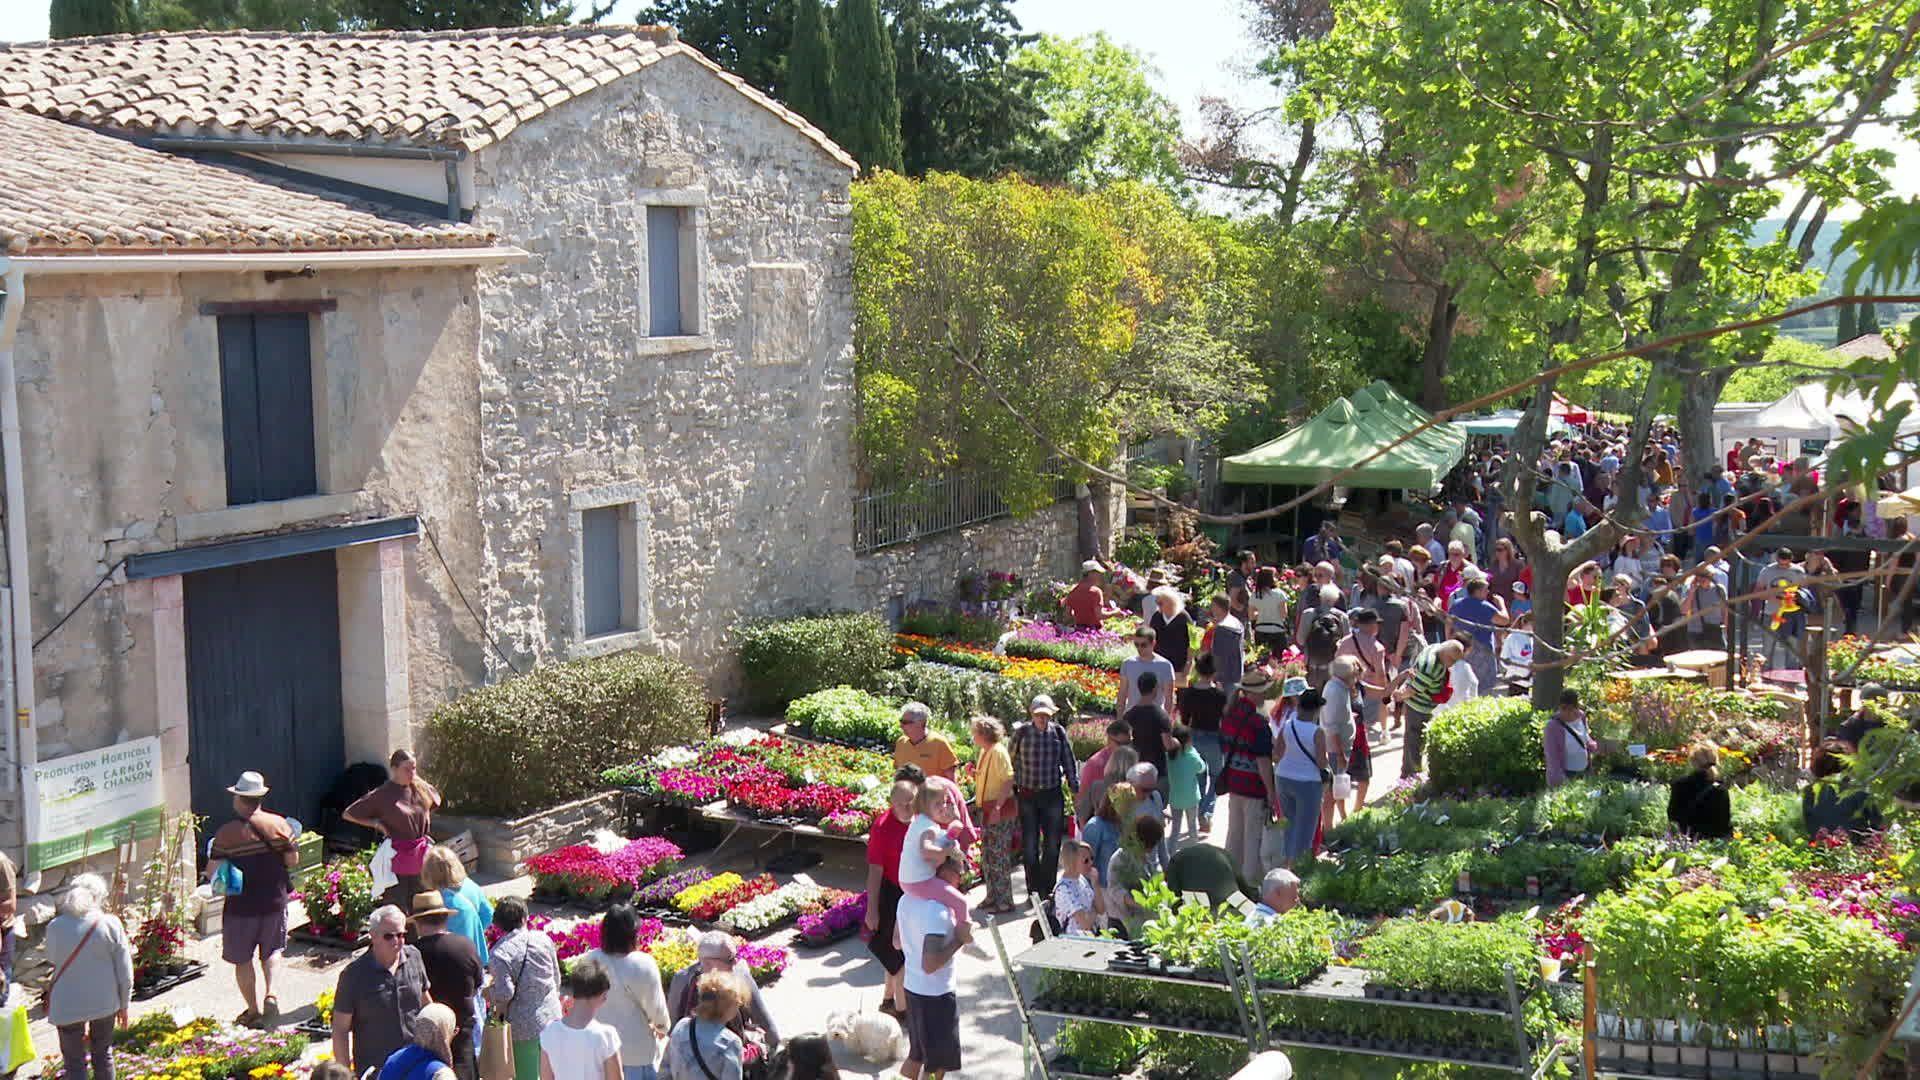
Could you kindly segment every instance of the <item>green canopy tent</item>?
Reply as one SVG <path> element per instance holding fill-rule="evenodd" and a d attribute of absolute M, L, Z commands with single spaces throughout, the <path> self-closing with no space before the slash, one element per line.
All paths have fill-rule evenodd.
<path fill-rule="evenodd" d="M 1408 430 L 1387 422 L 1376 398 L 1370 414 L 1344 398 L 1332 404 L 1308 422 L 1278 438 L 1222 461 L 1221 480 L 1233 483 L 1309 486 L 1320 484 L 1367 459 Z M 1430 491 L 1436 489 L 1464 450 L 1464 438 L 1451 454 L 1423 444 L 1416 438 L 1386 451 L 1337 482 L 1344 487 Z"/>
<path fill-rule="evenodd" d="M 1402 397 L 1385 383 L 1377 382 L 1354 393 L 1349 399 L 1365 423 L 1396 438 L 1408 437 L 1402 446 L 1434 464 L 1443 478 L 1465 454 L 1467 438 L 1444 423 L 1421 429 L 1432 422 L 1432 416 Z"/>

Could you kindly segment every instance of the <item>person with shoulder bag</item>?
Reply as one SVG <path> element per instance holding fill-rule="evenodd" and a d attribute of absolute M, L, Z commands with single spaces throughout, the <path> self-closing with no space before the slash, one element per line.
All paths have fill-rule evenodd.
<path fill-rule="evenodd" d="M 560 965 L 551 938 L 525 928 L 528 914 L 524 899 L 505 896 L 494 908 L 494 925 L 504 932 L 490 949 L 488 967 L 490 979 L 485 993 L 495 1019 L 507 1021 L 511 1038 L 513 1080 L 540 1080 L 540 1035 L 547 1025 L 562 1016 L 559 995 Z"/>
<path fill-rule="evenodd" d="M 47 1019 L 57 1028 L 66 1080 L 88 1080 L 88 1062 L 91 1057 L 93 1080 L 113 1080 L 111 1053 L 115 1025 L 126 1025 L 133 986 L 132 954 L 122 921 L 100 908 L 107 895 L 106 883 L 95 873 L 76 876 L 59 902 L 59 913 L 47 926 L 45 941 L 47 956 L 55 971 L 43 991 Z"/>
<path fill-rule="evenodd" d="M 298 864 L 297 831 L 289 820 L 264 809 L 263 800 L 270 790 L 259 772 L 247 771 L 228 789 L 235 817 L 216 830 L 211 842 L 209 876 L 219 885 L 225 882 L 222 934 L 222 958 L 231 965 L 246 1008 L 234 1020 L 243 1027 L 257 1027 L 276 1018 L 280 1011 L 273 987 L 288 938 L 287 911 L 292 892 L 291 869 Z M 260 958 L 256 982 L 255 954 Z"/>
<path fill-rule="evenodd" d="M 693 1009 L 675 1025 L 668 1037 L 665 1077 L 669 1080 L 745 1080 L 744 1044 L 733 1028 L 745 999 L 741 983 L 731 971 L 708 971 L 701 974 L 695 987 L 697 996 Z"/>

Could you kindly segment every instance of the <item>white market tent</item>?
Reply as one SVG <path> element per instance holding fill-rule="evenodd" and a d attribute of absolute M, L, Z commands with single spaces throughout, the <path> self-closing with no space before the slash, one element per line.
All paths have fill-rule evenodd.
<path fill-rule="evenodd" d="M 1482 416 L 1465 417 L 1449 421 L 1453 427 L 1470 435 L 1510 436 L 1514 433 L 1523 414 L 1521 410 L 1510 409 L 1493 412 Z M 1549 415 L 1548 432 L 1568 430 L 1567 422 L 1557 415 Z"/>
<path fill-rule="evenodd" d="M 1877 411 L 1870 400 L 1853 393 L 1832 396 L 1825 385 L 1809 384 L 1798 387 L 1745 421 L 1727 424 L 1722 433 L 1725 438 L 1757 437 L 1803 440 L 1834 440 L 1842 438 Z M 1894 401 L 1919 402 L 1911 385 L 1903 385 L 1895 393 Z M 1920 432 L 1920 407 L 1902 430 Z"/>

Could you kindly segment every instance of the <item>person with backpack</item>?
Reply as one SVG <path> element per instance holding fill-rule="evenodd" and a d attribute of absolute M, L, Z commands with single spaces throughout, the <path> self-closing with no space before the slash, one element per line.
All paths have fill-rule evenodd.
<path fill-rule="evenodd" d="M 1351 631 L 1348 615 L 1340 606 L 1340 592 L 1336 585 L 1320 586 L 1316 605 L 1301 608 L 1300 639 L 1307 666 L 1307 678 L 1309 685 L 1316 689 L 1324 686 L 1328 677 L 1328 670 L 1341 642 Z"/>
<path fill-rule="evenodd" d="M 1591 737 L 1585 712 L 1581 707 L 1578 692 L 1570 689 L 1562 693 L 1558 707 L 1543 730 L 1543 755 L 1545 759 L 1547 787 L 1558 787 L 1570 778 L 1585 775 L 1589 768 L 1592 754 L 1599 752 L 1598 743 Z"/>

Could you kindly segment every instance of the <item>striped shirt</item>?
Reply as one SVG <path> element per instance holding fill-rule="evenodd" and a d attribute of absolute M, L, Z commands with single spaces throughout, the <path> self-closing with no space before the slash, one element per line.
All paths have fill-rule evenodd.
<path fill-rule="evenodd" d="M 1423 714 L 1431 714 L 1435 707 L 1434 695 L 1438 694 L 1446 684 L 1450 665 L 1440 656 L 1443 643 L 1429 644 L 1421 650 L 1412 665 L 1410 678 L 1411 692 L 1407 701 L 1407 708 Z"/>

